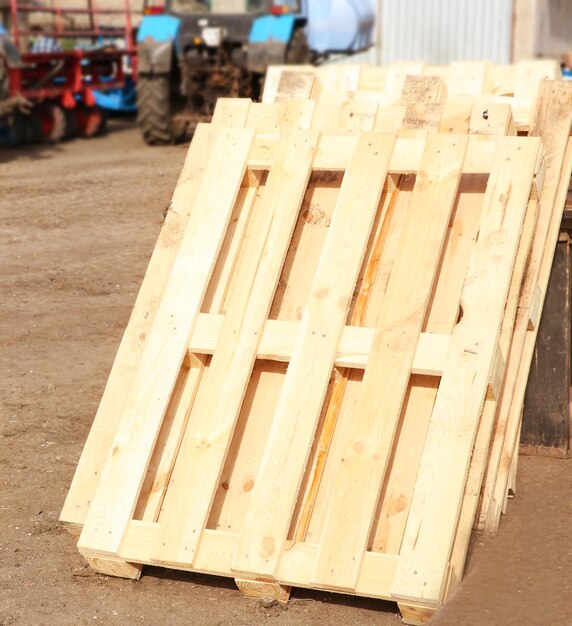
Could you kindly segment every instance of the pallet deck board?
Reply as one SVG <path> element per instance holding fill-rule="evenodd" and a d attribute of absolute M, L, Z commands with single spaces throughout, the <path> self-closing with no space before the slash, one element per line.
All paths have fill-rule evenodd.
<path fill-rule="evenodd" d="M 304 309 L 270 435 L 246 516 L 245 525 L 233 566 L 234 571 L 274 576 L 278 561 L 283 551 L 303 472 L 309 454 L 322 405 L 366 245 L 382 193 L 394 140 L 392 135 L 362 133 L 345 173 L 325 244 L 313 279 L 310 298 Z"/>
<path fill-rule="evenodd" d="M 78 543 L 80 550 L 109 554 L 117 554 L 123 540 L 128 519 L 134 512 L 138 496 L 167 405 L 185 354 L 185 350 L 216 260 L 246 168 L 246 159 L 253 136 L 253 132 L 245 129 L 228 129 L 217 138 L 192 214 L 149 336 L 132 389 L 127 398 L 112 446 L 106 461 Z"/>
<path fill-rule="evenodd" d="M 314 575 L 314 583 L 331 588 L 354 589 L 367 540 L 382 478 L 387 466 L 402 407 L 414 352 L 431 292 L 438 262 L 457 193 L 467 142 L 465 138 L 449 136 L 429 137 L 413 191 L 396 259 L 389 280 L 380 317 L 376 329 L 373 350 L 365 370 L 362 394 L 354 412 L 359 417 L 352 426 L 333 492 L 339 495 L 330 504 L 320 545 L 319 556 Z"/>
<path fill-rule="evenodd" d="M 163 530 L 155 558 L 171 563 L 192 562 L 206 525 L 224 460 L 251 374 L 264 321 L 269 311 L 281 268 L 309 178 L 318 135 L 309 131 L 298 131 L 289 136 L 285 136 L 269 174 L 262 202 L 262 210 L 268 217 L 261 239 L 262 247 L 254 252 L 256 264 L 245 280 L 225 316 L 217 344 L 204 385 L 198 392 L 197 403 L 181 447 L 190 454 L 189 464 L 177 463 L 172 480 L 173 484 L 166 497 L 163 507 Z M 185 494 L 189 492 L 194 493 L 193 504 Z M 232 380 L 228 380 L 228 372 L 232 372 Z"/>
<path fill-rule="evenodd" d="M 479 233 L 463 288 L 464 315 L 453 331 L 447 366 L 443 375 L 433 410 L 400 554 L 400 560 L 392 593 L 401 598 L 439 602 L 442 596 L 447 568 L 474 440 L 496 353 L 502 317 L 536 166 L 541 143 L 522 142 L 517 138 L 506 138 L 497 158 L 497 165 L 488 183 Z"/>

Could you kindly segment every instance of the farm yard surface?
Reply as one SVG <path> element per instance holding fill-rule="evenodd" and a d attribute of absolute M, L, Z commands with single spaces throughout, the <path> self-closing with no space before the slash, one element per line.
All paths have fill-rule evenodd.
<path fill-rule="evenodd" d="M 0 252 L 1 256 L 0 377 L 0 624 L 200 624 L 217 626 L 326 624 L 385 625 L 400 624 L 396 604 L 341 595 L 295 590 L 287 608 L 241 597 L 232 580 L 147 567 L 140 582 L 131 582 L 92 573 L 57 520 L 167 207 L 186 153 L 186 146 L 147 148 L 129 121 L 115 121 L 107 137 L 0 153 Z M 572 461 L 521 457 L 516 494 L 495 538 L 474 536 L 465 580 L 447 606 L 434 617 L 432 624 L 568 626 L 572 625 L 572 500 Z"/>

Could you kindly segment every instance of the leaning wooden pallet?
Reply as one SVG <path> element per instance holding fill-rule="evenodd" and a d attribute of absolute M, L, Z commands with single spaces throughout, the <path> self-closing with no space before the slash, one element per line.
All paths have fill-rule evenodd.
<path fill-rule="evenodd" d="M 276 149 L 277 139 L 267 136 L 269 131 L 277 133 L 276 127 L 283 124 L 308 125 L 311 119 L 311 108 L 305 103 L 266 107 L 237 102 L 223 104 L 219 112 L 219 118 L 226 116 L 239 126 L 246 124 L 267 131 L 261 135 L 255 133 L 254 144 L 248 155 L 247 175 L 239 185 L 237 200 L 233 205 L 230 221 L 231 230 L 224 236 L 221 246 L 222 252 L 214 262 L 213 277 L 209 282 L 189 347 L 190 354 L 183 350 L 182 366 L 172 367 L 168 375 L 175 378 L 171 388 L 159 401 L 166 406 L 166 418 L 159 417 L 157 443 L 143 442 L 151 448 L 148 469 L 143 469 L 140 487 L 132 483 L 127 491 L 113 487 L 112 491 L 122 503 L 126 492 L 135 502 L 135 513 L 119 512 L 124 521 L 115 522 L 115 529 L 125 523 L 128 528 L 126 541 L 122 547 L 94 548 L 90 537 L 98 536 L 99 520 L 106 516 L 106 496 L 99 496 L 99 511 L 97 507 L 98 492 L 104 493 L 107 488 L 99 486 L 89 517 L 92 521 L 91 532 L 84 535 L 84 551 L 93 559 L 104 559 L 99 563 L 103 570 L 130 575 L 139 573 L 138 567 L 129 565 L 129 561 L 162 562 L 181 567 L 234 576 L 244 576 L 247 587 L 256 577 L 283 583 L 331 588 L 380 597 L 388 597 L 383 585 L 375 592 L 368 590 L 374 586 L 373 580 L 358 589 L 329 583 L 325 574 L 313 574 L 309 577 L 274 576 L 268 573 L 273 567 L 275 575 L 299 550 L 306 560 L 328 558 L 327 542 L 322 535 L 328 527 L 329 512 L 332 505 L 333 486 L 337 483 L 347 439 L 351 434 L 351 392 L 359 400 L 364 393 L 362 388 L 367 376 L 362 373 L 371 339 L 354 354 L 356 343 L 364 341 L 358 336 L 343 341 L 350 329 L 361 326 L 371 331 L 381 318 L 384 303 L 395 266 L 400 267 L 396 250 L 402 237 L 407 208 L 415 195 L 417 183 L 413 183 L 411 175 L 419 164 L 420 155 L 410 151 L 425 144 L 417 140 L 397 138 L 392 158 L 394 170 L 389 169 L 389 183 L 384 178 L 381 194 L 382 201 L 376 211 L 365 252 L 365 259 L 359 269 L 357 296 L 349 305 L 348 326 L 343 326 L 339 348 L 345 345 L 345 353 L 337 349 L 334 363 L 338 366 L 330 382 L 331 366 L 323 380 L 314 382 L 305 400 L 295 392 L 302 383 L 311 384 L 299 373 L 298 382 L 290 383 L 289 395 L 285 392 L 287 377 L 281 362 L 289 360 L 297 365 L 295 371 L 302 371 L 311 355 L 329 361 L 320 341 L 312 348 L 311 325 L 305 335 L 299 330 L 305 319 L 303 312 L 313 313 L 322 324 L 324 315 L 317 315 L 331 299 L 311 307 L 312 281 L 323 280 L 328 283 L 329 277 L 324 270 L 313 277 L 312 267 L 321 267 L 319 256 L 323 259 L 330 240 L 335 209 L 350 192 L 349 179 L 360 189 L 355 168 L 351 171 L 347 162 L 347 150 L 355 148 L 356 137 L 338 137 L 325 134 L 318 141 L 310 178 L 303 193 L 301 214 L 296 213 L 292 243 L 286 253 L 283 267 L 264 265 L 266 279 L 259 278 L 262 245 L 272 250 L 277 241 L 285 244 L 284 233 L 263 220 L 262 213 L 269 219 L 268 211 L 259 208 L 273 203 L 271 199 L 280 179 L 263 173 L 269 168 L 269 157 Z M 428 337 L 437 333 L 448 335 L 453 334 L 459 310 L 459 296 L 466 273 L 466 265 L 442 261 L 437 286 L 433 285 L 424 326 L 414 364 L 412 380 L 417 380 L 416 389 L 428 391 L 430 397 L 437 393 L 435 377 L 428 384 L 426 375 L 441 372 L 434 363 L 419 361 L 424 350 L 438 354 L 438 344 L 427 344 Z M 286 458 L 286 466 L 279 465 L 281 457 L 271 445 L 280 447 L 284 428 L 294 428 L 293 436 L 297 442 L 300 432 L 305 432 L 306 452 L 309 456 L 308 471 L 300 470 L 297 476 L 295 470 L 290 469 L 290 498 L 283 502 L 273 514 L 272 534 L 274 543 L 268 542 L 259 551 L 259 555 L 272 544 L 274 557 L 268 560 L 259 556 L 257 565 L 244 566 L 244 558 L 234 552 L 240 547 L 249 555 L 260 538 L 256 533 L 245 533 L 244 528 L 249 520 L 258 520 L 260 511 L 266 511 L 265 493 L 275 487 L 271 476 L 282 475 L 281 471 L 295 461 Z M 465 247 L 465 263 L 469 262 L 475 235 L 465 236 L 454 231 L 472 220 L 474 225 L 469 228 L 478 228 L 478 215 L 485 196 L 483 176 L 487 176 L 477 159 L 490 159 L 498 146 L 496 141 L 487 146 L 481 141 L 477 151 L 475 140 L 470 140 L 454 209 L 457 219 L 447 226 L 444 258 L 457 259 L 453 250 Z M 371 560 L 368 554 L 384 556 L 393 554 L 386 541 L 388 518 L 401 513 L 401 524 L 390 524 L 398 553 L 408 516 L 409 507 L 386 496 L 387 477 L 395 484 L 394 461 L 388 465 L 380 507 L 390 514 L 381 514 L 377 506 L 372 526 L 382 539 L 369 539 L 363 565 Z M 111 418 L 116 417 L 114 425 L 100 419 L 99 432 L 96 428 L 93 441 L 102 441 L 102 432 L 112 433 L 100 448 L 106 448 L 104 456 L 119 457 L 118 463 L 130 463 L 122 450 L 140 424 L 125 419 L 113 443 L 113 435 L 122 414 L 111 411 Z M 254 339 L 242 338 L 240 355 L 216 353 L 216 345 L 227 345 L 232 330 L 248 335 L 247 328 L 259 328 L 262 322 L 264 330 L 254 354 L 253 375 L 246 373 L 248 369 L 240 359 L 246 349 L 252 354 Z M 206 390 L 218 388 L 216 382 L 225 370 L 225 363 L 237 363 L 242 374 L 231 394 L 234 418 L 226 413 L 226 404 Z M 353 103 L 346 107 L 343 119 L 356 128 L 377 127 L 382 109 L 363 107 L 363 103 Z M 211 467 L 212 460 L 220 477 L 199 483 L 198 506 L 184 498 L 191 466 Z M 252 305 L 242 297 L 243 291 L 255 288 L 256 297 L 268 300 L 268 277 L 275 277 L 277 271 L 279 276 L 275 295 L 271 295 L 270 318 L 265 322 L 260 310 L 252 311 Z M 203 156 L 203 166 L 190 181 L 182 174 L 180 186 L 192 182 L 197 196 L 208 155 L 205 143 L 196 146 L 196 154 Z M 296 414 L 311 410 L 318 421 L 316 429 L 305 423 L 294 425 L 284 417 L 292 410 Z M 213 426 L 207 416 L 224 415 L 215 438 L 217 445 L 204 449 L 196 442 L 210 441 L 207 430 Z M 165 254 L 170 255 L 170 265 L 176 265 L 173 243 L 180 244 L 181 234 L 180 230 L 163 238 Z M 70 493 L 66 506 L 69 512 L 78 509 L 75 505 L 86 477 L 78 468 L 76 494 Z M 198 550 L 197 561 L 187 558 L 176 538 L 198 534 L 197 540 L 186 541 L 188 549 Z M 100 459 L 95 470 L 99 478 L 106 471 L 107 480 L 114 484 L 115 471 L 102 467 L 111 464 Z M 86 518 L 84 513 L 75 514 L 75 523 L 63 509 L 62 518 L 79 530 Z M 405 421 L 398 416 L 399 434 L 395 444 L 405 446 Z M 90 475 L 86 479 L 92 491 L 85 501 L 92 499 L 99 480 Z M 406 413 L 415 403 L 412 398 L 417 392 L 407 387 Z M 198 136 L 207 137 L 207 130 L 214 134 L 224 131 L 218 128 L 200 127 Z M 315 388 L 326 395 L 316 414 Z M 461 554 L 463 541 L 466 550 L 468 539 L 460 541 L 457 530 L 454 550 Z M 158 276 L 165 283 L 167 277 L 152 267 L 149 285 Z M 224 544 L 225 555 L 231 559 L 230 564 L 221 565 L 219 550 Z M 421 610 L 418 604 L 408 601 L 401 607 L 415 612 Z M 276 555 L 276 545 L 283 547 L 285 541 L 288 547 L 281 560 Z M 420 464 L 424 435 L 416 439 L 421 442 L 416 463 Z M 532 213 L 528 202 L 525 223 L 530 223 Z M 408 170 L 407 159 L 416 158 L 414 169 Z M 183 312 L 173 299 L 171 311 Z M 269 482 L 265 490 L 263 481 L 256 478 L 263 474 Z M 343 393 L 335 382 L 345 379 Z M 498 126 L 509 129 L 510 125 L 506 119 Z M 285 395 L 292 399 L 285 406 L 281 399 Z M 181 211 L 180 223 L 184 223 L 187 212 Z M 317 122 L 323 128 L 326 123 L 321 115 Z M 162 323 L 168 327 L 169 319 L 164 313 Z M 212 180 L 219 175 L 214 169 L 209 176 Z M 156 302 L 160 301 L 162 286 L 157 291 Z M 312 571 L 320 571 L 317 564 L 311 563 Z M 519 251 L 527 248 L 521 238 Z M 459 286 L 452 289 L 446 288 L 450 282 Z M 349 365 L 351 369 L 344 372 L 339 367 Z M 328 255 L 333 255 L 332 248 L 335 244 L 330 243 Z M 387 119 L 387 109 L 383 109 L 382 119 Z M 158 541 L 157 548 L 150 547 L 150 542 Z M 272 230 L 271 246 L 266 238 Z M 502 370 L 502 359 L 494 371 Z M 442 116 L 433 130 L 439 130 Z M 281 219 L 295 219 L 289 213 Z M 154 364 L 153 356 L 148 356 L 147 362 Z M 416 600 L 436 601 L 415 596 Z M 285 520 L 290 520 L 286 535 Z M 132 363 L 142 359 L 134 355 Z M 140 310 L 142 319 L 148 311 Z M 136 332 L 138 326 L 134 323 L 132 333 Z M 261 473 L 270 466 L 272 472 Z M 139 452 L 132 452 L 134 457 L 140 457 Z M 148 338 L 139 336 L 141 343 Z M 184 462 L 185 454 L 192 456 Z M 140 468 L 145 464 L 139 458 Z M 159 547 L 164 543 L 165 552 Z M 225 341 L 219 336 L 225 333 Z M 232 420 L 237 421 L 234 430 Z M 175 197 L 185 198 L 182 193 Z M 343 272 L 350 270 L 344 265 Z M 298 468 L 302 462 L 297 458 Z M 379 526 L 386 528 L 378 532 Z M 311 324 L 313 316 L 306 323 Z M 515 267 L 519 264 L 516 256 Z"/>
<path fill-rule="evenodd" d="M 391 136 L 359 134 L 355 139 L 349 155 L 346 142 L 342 137 L 332 146 L 336 148 L 333 158 L 326 153 L 314 165 L 327 170 L 338 169 L 342 153 L 349 160 L 341 187 L 330 227 L 313 282 L 310 299 L 300 322 L 295 324 L 292 343 L 281 358 L 290 358 L 290 365 L 279 397 L 272 427 L 261 463 L 260 476 L 265 479 L 254 483 L 243 529 L 237 534 L 218 531 L 209 532 L 209 517 L 218 486 L 218 477 L 212 473 L 220 474 L 224 455 L 229 446 L 233 429 L 231 424 L 225 425 L 225 421 L 237 420 L 240 407 L 236 400 L 235 408 L 217 420 L 205 420 L 202 416 L 211 414 L 204 409 L 214 402 L 223 407 L 229 406 L 230 398 L 246 394 L 247 374 L 231 386 L 224 386 L 222 377 L 227 371 L 226 366 L 218 372 L 216 362 L 228 363 L 228 358 L 233 359 L 237 368 L 247 371 L 251 369 L 258 352 L 259 339 L 263 345 L 265 321 L 281 271 L 280 257 L 270 256 L 264 251 L 280 247 L 286 251 L 312 167 L 315 152 L 319 154 L 317 133 L 310 131 L 300 131 L 290 138 L 277 142 L 276 156 L 261 163 L 262 158 L 254 154 L 253 163 L 269 171 L 260 202 L 260 213 L 267 215 L 277 196 L 283 199 L 281 209 L 273 221 L 261 228 L 266 235 L 259 237 L 261 246 L 255 254 L 251 245 L 245 253 L 245 267 L 250 266 L 248 256 L 258 257 L 258 269 L 253 277 L 251 270 L 243 273 L 242 280 L 249 279 L 254 282 L 246 290 L 252 297 L 231 301 L 212 343 L 213 356 L 207 372 L 205 383 L 212 372 L 219 395 L 214 400 L 211 393 L 202 394 L 200 385 L 196 397 L 198 401 L 193 407 L 173 472 L 173 478 L 166 493 L 161 512 L 156 522 L 138 522 L 132 518 L 147 465 L 153 452 L 153 443 L 159 433 L 161 420 L 155 417 L 158 413 L 153 404 L 140 409 L 138 420 L 133 420 L 131 412 L 122 416 L 114 444 L 105 466 L 78 545 L 87 554 L 98 556 L 111 554 L 129 561 L 159 562 L 182 567 L 221 573 L 221 567 L 226 574 L 245 573 L 276 578 L 280 582 L 346 590 L 369 594 L 368 584 L 362 589 L 358 582 L 361 567 L 354 566 L 350 572 L 345 564 L 339 571 L 328 561 L 334 556 L 328 547 L 331 543 L 330 532 L 338 533 L 335 516 L 326 516 L 322 538 L 316 549 L 309 552 L 311 571 L 293 571 L 283 575 L 279 574 L 284 558 L 286 565 L 296 552 L 293 546 L 284 551 L 288 537 L 289 524 L 295 507 L 297 487 L 303 472 L 306 457 L 310 454 L 315 427 L 318 422 L 331 370 L 339 350 L 351 297 L 386 179 L 386 171 L 395 174 L 420 170 L 412 190 L 407 195 L 409 200 L 392 272 L 388 281 L 376 331 L 369 334 L 372 347 L 365 370 L 361 394 L 367 415 L 367 406 L 377 406 L 379 390 L 377 368 L 395 367 L 396 386 L 405 389 L 415 356 L 425 308 L 429 302 L 433 283 L 442 247 L 445 240 L 461 174 L 481 173 L 477 163 L 485 161 L 482 142 L 472 141 L 466 158 L 467 138 L 436 136 L 421 142 L 424 146 L 420 163 L 417 156 L 411 164 L 412 146 L 408 144 L 405 154 L 398 141 L 394 150 L 394 140 Z M 508 138 L 494 146 L 497 154 L 512 159 L 512 164 L 505 173 L 506 164 L 501 156 L 491 175 L 493 181 L 498 180 L 499 189 L 490 184 L 483 200 L 484 216 L 481 225 L 481 246 L 486 246 L 486 216 L 503 214 L 487 210 L 491 203 L 498 203 L 499 193 L 520 176 L 523 182 L 520 193 L 513 193 L 508 199 L 511 209 L 510 214 L 518 217 L 519 221 L 509 239 L 514 250 L 505 261 L 506 285 L 507 290 L 519 238 L 520 227 L 525 214 L 533 178 L 538 161 L 540 142 L 526 139 Z M 248 149 L 252 140 L 252 131 L 245 130 L 226 133 L 219 137 L 214 153 L 206 172 L 202 191 L 197 195 L 196 206 L 206 208 L 209 204 L 202 197 L 224 170 L 229 181 L 220 200 L 216 197 L 216 206 L 225 208 L 219 219 L 223 224 L 231 213 L 242 178 L 247 165 Z M 152 331 L 163 326 L 172 329 L 167 336 L 169 350 L 165 352 L 164 345 L 154 348 L 160 353 L 172 355 L 176 345 L 183 347 L 178 366 L 182 363 L 188 344 L 175 335 L 198 321 L 200 306 L 180 308 L 178 297 L 172 300 L 168 297 L 171 290 L 180 295 L 180 279 L 177 274 L 177 264 L 185 262 L 185 249 L 193 250 L 200 239 L 205 246 L 205 236 L 198 226 L 198 219 L 194 230 L 188 230 L 174 265 L 175 270 L 167 287 Z M 368 181 L 366 189 L 370 188 L 372 179 L 379 181 L 368 202 L 372 218 L 365 223 L 367 227 L 354 242 L 348 224 L 342 217 L 348 214 L 350 203 L 344 197 L 352 198 L 358 188 L 362 188 L 364 179 Z M 355 549 L 361 560 L 365 555 L 370 523 L 361 532 L 362 516 L 357 526 L 348 520 L 350 533 L 366 539 L 362 548 L 352 548 L 353 542 L 348 543 L 348 549 Z M 415 296 L 410 303 L 412 313 L 403 310 L 403 279 L 416 277 Z M 388 410 L 397 426 L 404 394 L 402 391 L 382 401 L 388 403 Z M 217 543 L 233 546 L 228 562 L 219 558 L 216 564 L 208 564 Z M 282 496 L 275 502 L 276 512 L 269 517 L 265 495 L 277 493 L 274 481 L 279 481 Z M 395 342 L 404 332 L 395 328 L 397 320 L 408 319 L 413 326 L 407 342 Z M 320 381 L 308 376 L 308 370 L 318 357 L 326 359 L 326 365 L 319 370 L 325 378 Z M 346 244 L 347 257 L 339 260 L 340 276 L 329 277 L 329 269 L 336 258 L 340 258 L 340 243 L 338 239 Z M 201 476 L 201 483 L 190 493 L 196 493 L 197 498 L 179 497 L 180 484 L 187 495 L 187 487 L 194 476 Z M 231 154 L 233 144 L 245 150 L 239 158 L 234 158 L 235 168 L 231 168 L 219 157 Z M 389 458 L 391 446 L 390 440 L 379 458 L 373 459 L 374 465 L 383 469 Z M 290 450 L 283 443 L 293 439 L 305 445 L 299 447 L 299 458 L 291 460 Z M 397 566 L 399 559 L 389 559 L 383 554 L 377 561 L 385 568 Z M 499 329 L 506 293 L 501 290 L 497 307 Z M 418 231 L 407 224 L 418 224 L 419 219 L 428 223 L 420 242 Z M 308 147 L 308 165 L 304 168 L 300 168 L 301 150 L 305 143 Z M 314 417 L 313 421 L 284 419 L 288 416 L 305 414 L 305 409 Z M 427 251 L 411 269 L 411 258 L 420 246 Z M 355 469 L 349 470 L 365 478 L 371 476 L 371 466 L 365 474 L 358 461 Z M 204 286 L 198 293 L 205 293 L 209 280 L 209 272 L 205 269 L 201 279 Z M 172 377 L 174 387 L 176 374 L 163 367 L 160 371 L 161 378 Z M 487 386 L 491 363 L 485 366 L 483 395 Z M 375 592 L 377 597 L 391 597 L 391 588 Z M 434 364 L 421 366 L 422 371 L 439 371 L 440 367 Z M 438 209 L 435 214 L 426 210 L 427 202 L 432 200 Z M 340 491 L 335 489 L 331 492 L 336 496 L 328 506 L 336 508 Z M 350 433 L 349 443 L 359 459 L 359 450 Z M 134 474 L 135 459 L 141 464 L 140 479 Z M 148 533 L 146 540 L 140 546 L 136 533 Z M 494 344 L 484 358 L 492 363 L 494 355 Z M 292 413 L 287 409 L 292 402 L 303 405 Z M 449 176 L 443 177 L 443 169 L 455 164 Z M 261 526 L 261 522 L 272 519 L 272 529 Z M 374 485 L 371 504 L 363 507 L 375 509 Z M 315 307 L 320 311 L 327 311 L 328 315 L 311 314 Z M 296 385 L 288 382 L 296 376 L 302 376 Z M 479 245 L 473 251 L 473 257 L 477 263 Z M 309 389 L 306 393 L 299 388 L 303 381 Z M 290 161 L 293 170 L 287 173 L 284 169 Z M 406 359 L 396 359 L 395 350 L 402 356 L 407 355 Z M 258 515 L 260 505 L 266 511 L 266 515 Z M 465 292 L 475 283 L 472 279 L 469 286 L 465 281 Z M 454 346 L 456 334 L 454 330 L 450 342 Z M 290 228 L 285 228 L 284 220 L 290 219 Z M 232 278 L 241 277 L 241 272 L 236 270 Z M 359 361 L 360 368 L 366 364 L 363 356 Z M 194 350 L 191 331 L 189 349 Z M 324 558 L 329 563 L 323 571 L 322 563 Z M 160 354 L 154 354 L 152 361 L 156 363 Z M 375 368 L 374 355 L 381 360 Z M 347 287 L 338 293 L 337 289 L 344 285 L 344 280 Z M 319 140 L 328 145 L 327 136 Z M 304 406 L 309 402 L 317 403 L 308 408 Z M 213 255 L 210 262 L 213 267 L 216 261 Z M 210 315 L 203 324 L 211 324 Z M 390 154 L 397 163 L 392 166 Z M 210 386 L 207 382 L 202 388 L 208 390 Z M 370 520 L 375 513 L 372 509 L 369 513 Z M 210 549 L 208 536 L 214 543 Z M 256 234 L 262 230 L 257 223 Z M 364 164 L 371 164 L 370 168 L 364 169 Z M 390 341 L 391 333 L 398 334 Z M 129 536 L 133 532 L 134 545 Z M 340 481 L 345 473 L 340 470 Z M 230 185 L 230 176 L 236 176 Z M 494 267 L 497 276 L 500 267 Z M 289 438 L 285 431 L 292 431 Z M 352 467 L 351 463 L 340 467 Z M 207 561 L 201 566 L 201 558 Z M 301 543 L 300 547 L 312 544 Z M 360 223 L 354 219 L 349 223 Z M 278 336 L 287 334 L 283 330 Z M 268 302 L 264 307 L 261 300 Z M 217 235 L 219 242 L 223 235 Z M 144 432 L 144 437 L 136 436 Z M 521 158 L 523 167 L 519 167 Z"/>

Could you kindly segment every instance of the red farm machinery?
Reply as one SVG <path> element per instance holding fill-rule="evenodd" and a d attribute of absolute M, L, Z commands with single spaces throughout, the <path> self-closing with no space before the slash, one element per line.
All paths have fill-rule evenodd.
<path fill-rule="evenodd" d="M 0 68 L 0 82 L 4 79 L 4 90 L 0 85 L 0 144 L 13 145 L 45 141 L 54 142 L 74 135 L 93 136 L 101 132 L 105 125 L 105 112 L 96 104 L 96 94 L 124 88 L 127 73 L 135 71 L 135 51 L 129 1 L 124 0 L 124 8 L 97 7 L 96 0 L 83 0 L 85 6 L 78 6 L 81 0 L 10 0 L 8 23 L 10 28 L 4 30 L 4 55 L 0 46 L 0 64 L 4 61 L 4 69 Z"/>

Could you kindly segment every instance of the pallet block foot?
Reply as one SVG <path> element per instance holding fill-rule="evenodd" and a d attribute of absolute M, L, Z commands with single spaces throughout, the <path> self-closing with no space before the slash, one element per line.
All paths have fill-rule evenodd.
<path fill-rule="evenodd" d="M 235 579 L 235 583 L 242 594 L 247 597 L 254 598 L 270 598 L 282 603 L 287 603 L 290 597 L 291 587 L 281 585 L 277 583 L 269 581 L 262 581 L 242 579 Z"/>
<path fill-rule="evenodd" d="M 81 534 L 82 526 L 78 524 L 68 523 L 63 523 L 63 526 L 68 533 L 74 540 L 77 543 L 79 540 Z"/>
<path fill-rule="evenodd" d="M 139 564 L 129 563 L 124 561 L 98 557 L 94 556 L 84 556 L 84 557 L 92 569 L 99 573 L 111 576 L 138 580 L 141 576 L 143 565 Z"/>
<path fill-rule="evenodd" d="M 404 623 L 413 626 L 420 626 L 426 624 L 440 607 L 416 604 L 412 604 L 403 602 L 398 602 L 398 606 Z"/>

